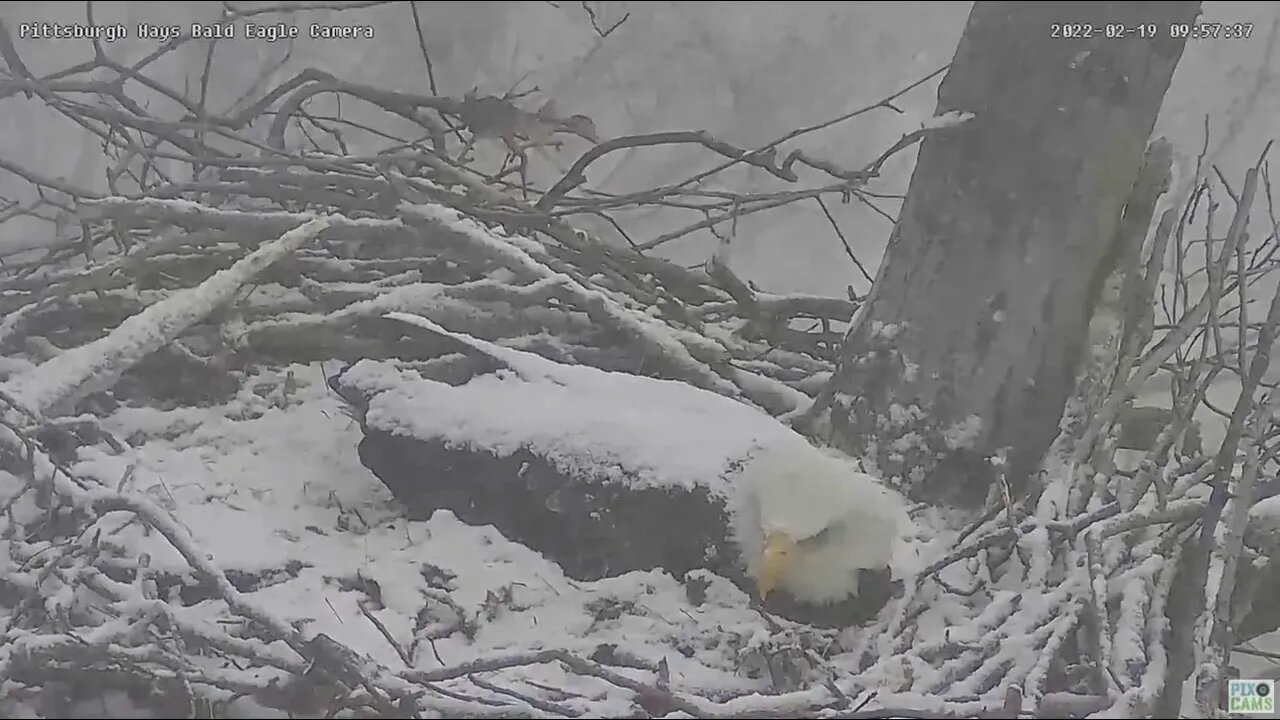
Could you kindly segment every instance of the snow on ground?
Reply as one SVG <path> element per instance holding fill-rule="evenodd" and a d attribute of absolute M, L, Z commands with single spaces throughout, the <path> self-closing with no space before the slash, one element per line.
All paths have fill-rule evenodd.
<path fill-rule="evenodd" d="M 504 652 L 563 647 L 587 657 L 603 645 L 615 645 L 650 667 L 667 660 L 672 687 L 735 695 L 768 687 L 738 666 L 750 660 L 748 646 L 770 636 L 768 624 L 749 607 L 748 597 L 726 580 L 709 576 L 704 601 L 696 604 L 680 580 L 655 570 L 589 583 L 574 582 L 538 554 L 506 540 L 492 527 L 469 527 L 444 510 L 425 522 L 406 522 L 387 490 L 358 461 L 359 426 L 342 412 L 342 401 L 327 389 L 320 365 L 265 371 L 250 380 L 233 403 L 209 409 L 120 408 L 103 425 L 136 446 L 124 457 L 85 447 L 74 470 L 115 487 L 135 463 L 129 486 L 168 508 L 224 571 L 261 574 L 264 579 L 252 596 L 289 621 L 304 620 L 307 634 L 323 632 L 395 669 L 404 667 L 396 651 L 361 612 L 362 601 L 404 649 L 412 646 L 415 621 L 426 606 L 428 619 L 444 624 L 458 620 L 446 605 L 425 598 L 448 591 L 471 633 L 459 631 L 418 647 L 412 662 L 427 670 Z M 532 680 L 577 694 L 562 704 L 593 714 L 626 715 L 634 711 L 629 693 L 597 680 L 567 675 L 556 663 L 504 671 L 500 681 L 517 690 Z M 158 571 L 186 572 L 186 565 L 161 537 L 132 524 L 115 537 L 151 554 Z M 191 610 L 215 621 L 226 612 L 221 600 L 206 600 Z M 125 527 L 131 516 L 115 512 L 116 524 Z M 368 606 L 371 593 L 381 600 Z"/>

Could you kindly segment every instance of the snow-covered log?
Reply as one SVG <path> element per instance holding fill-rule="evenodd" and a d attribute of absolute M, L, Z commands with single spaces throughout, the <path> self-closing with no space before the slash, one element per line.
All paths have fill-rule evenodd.
<path fill-rule="evenodd" d="M 179 336 L 189 327 L 232 298 L 235 292 L 256 274 L 309 241 L 329 226 L 331 220 L 326 217 L 313 218 L 281 235 L 279 239 L 262 247 L 227 269 L 219 272 L 195 288 L 182 291 L 128 319 L 106 337 L 57 356 L 0 386 L 0 392 L 17 408 L 37 418 L 52 411 L 66 410 L 78 400 L 114 385 L 122 373 Z"/>
<path fill-rule="evenodd" d="M 472 525 L 493 525 L 508 538 L 542 553 L 575 579 L 592 580 L 661 567 L 680 580 L 693 570 L 708 569 L 748 589 L 754 580 L 749 565 L 757 546 L 748 537 L 760 508 L 743 478 L 751 458 L 783 448 L 787 463 L 807 464 L 831 457 L 761 410 L 687 384 L 555 363 L 541 357 L 446 331 L 419 317 L 392 314 L 405 322 L 405 334 L 428 333 L 450 338 L 493 361 L 469 378 L 443 381 L 394 361 L 362 360 L 330 379 L 332 387 L 352 404 L 365 432 L 359 447 L 360 461 L 379 477 L 417 520 L 445 508 Z M 778 614 L 816 624 L 849 625 L 867 620 L 885 604 L 894 585 L 887 570 L 857 570 L 857 598 L 822 603 L 801 601 L 787 593 L 768 594 L 764 607 Z"/>

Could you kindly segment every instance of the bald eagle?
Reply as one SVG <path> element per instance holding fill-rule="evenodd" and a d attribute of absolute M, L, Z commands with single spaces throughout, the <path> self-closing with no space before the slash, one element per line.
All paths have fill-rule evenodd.
<path fill-rule="evenodd" d="M 828 450 L 817 449 L 805 443 L 786 443 L 760 452 L 747 461 L 738 477 L 740 503 L 736 531 L 748 571 L 762 600 L 780 589 L 799 602 L 817 605 L 839 603 L 858 597 L 860 570 L 889 568 L 894 555 L 894 547 L 908 520 L 904 498 L 861 471 L 853 461 Z"/>
<path fill-rule="evenodd" d="M 591 580 L 660 566 L 679 578 L 698 566 L 749 585 L 783 614 L 794 618 L 813 610 L 840 620 L 844 606 L 874 605 L 872 584 L 859 576 L 863 569 L 911 570 L 915 542 L 898 539 L 910 525 L 902 498 L 860 470 L 856 461 L 834 451 L 816 448 L 802 435 L 756 407 L 690 384 L 562 363 L 447 330 L 420 316 L 392 312 L 387 318 L 484 355 L 496 365 L 461 383 L 430 379 L 416 370 L 366 359 L 334 376 L 331 385 L 359 411 L 365 436 L 360 445 L 360 459 L 405 503 L 425 517 L 445 507 L 470 524 L 489 525 L 560 564 L 571 578 Z"/>

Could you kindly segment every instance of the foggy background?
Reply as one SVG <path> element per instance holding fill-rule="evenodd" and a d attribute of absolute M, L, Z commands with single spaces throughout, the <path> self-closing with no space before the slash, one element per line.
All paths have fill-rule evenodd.
<path fill-rule="evenodd" d="M 474 86 L 483 94 L 539 88 L 527 107 L 552 97 L 561 115 L 583 113 L 593 118 L 602 138 L 657 131 L 702 129 L 739 146 L 757 146 L 804 125 L 822 122 L 881 99 L 950 62 L 971 4 L 943 2 L 775 3 L 588 3 L 601 30 L 630 15 L 614 32 L 601 40 L 583 3 L 430 3 L 417 5 L 440 94 L 458 97 Z M 1184 169 L 1201 147 L 1205 114 L 1211 115 L 1211 151 L 1228 178 L 1238 181 L 1280 123 L 1277 38 L 1280 4 L 1265 2 L 1205 2 L 1202 21 L 1254 22 L 1252 39 L 1189 40 L 1155 132 L 1173 139 Z M 305 67 L 315 67 L 348 81 L 430 95 L 427 72 L 410 8 L 405 2 L 372 7 L 259 16 L 262 22 L 370 24 L 375 40 L 311 40 L 268 42 L 242 39 L 217 43 L 210 74 L 208 107 L 222 113 L 248 92 L 254 99 Z M 843 295 L 849 283 L 861 294 L 868 285 L 852 264 L 816 203 L 806 202 L 744 218 L 737 227 L 733 266 L 766 291 Z M 100 141 L 32 99 L 7 98 L 0 119 L 0 158 L 77 184 L 104 189 Z M 934 112 L 937 78 L 898 100 L 902 115 L 881 109 L 786 144 L 852 169 L 862 166 Z M 591 167 L 590 187 L 611 191 L 633 190 L 678 180 L 719 160 L 704 150 L 675 145 L 614 153 Z M 0 10 L 28 67 L 38 76 L 92 58 L 89 41 L 16 39 L 20 22 L 84 22 L 84 3 L 5 2 Z M 105 46 L 112 59 L 128 64 L 157 48 L 157 41 L 133 38 L 135 23 L 180 24 L 218 19 L 220 2 L 94 2 L 96 23 L 124 22 L 131 37 Z M 857 203 L 827 203 L 862 262 L 873 273 L 892 225 L 882 214 Z M 146 73 L 171 87 L 198 93 L 208 41 L 194 41 L 149 67 Z M 701 218 L 664 209 L 622 217 L 639 243 Z M 888 194 L 905 192 L 915 149 L 899 154 L 867 189 Z M 662 252 L 686 264 L 703 262 L 716 240 L 704 231 L 667 243 Z M 9 223 L 0 228 L 0 249 L 47 245 L 50 229 Z M 794 187 L 739 167 L 727 174 L 738 190 Z M 8 173 L 0 173 L 0 195 L 15 200 L 31 190 Z M 178 107 L 156 95 L 148 109 L 160 117 L 178 118 Z M 369 108 L 344 98 L 342 116 L 358 120 Z M 555 178 L 555 171 L 535 155 L 543 183 Z M 896 216 L 900 200 L 881 199 L 880 210 Z M 307 103 L 310 110 L 337 104 L 322 95 Z M 580 143 L 561 156 L 563 168 L 584 148 Z M 1070 18 L 1072 3 L 1062 3 L 1064 20 Z M 239 10 L 265 3 L 233 3 Z M 131 84 L 135 98 L 146 94 Z"/>

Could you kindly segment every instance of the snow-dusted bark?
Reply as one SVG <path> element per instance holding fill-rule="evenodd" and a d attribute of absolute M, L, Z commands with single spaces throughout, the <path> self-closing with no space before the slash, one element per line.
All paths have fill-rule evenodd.
<path fill-rule="evenodd" d="M 1016 487 L 1036 468 L 1057 432 L 1063 405 L 1071 393 L 1098 286 L 1116 260 L 1113 242 L 1150 133 L 1184 42 L 1167 36 L 1135 43 L 1075 38 L 1046 39 L 1043 34 L 1059 19 L 1057 6 L 976 3 L 939 95 L 938 112 L 973 112 L 976 118 L 923 141 L 906 199 L 867 307 L 847 338 L 840 369 L 817 410 L 829 409 L 831 430 L 840 446 L 874 455 L 882 473 L 899 476 L 924 497 L 982 500 L 993 475 L 980 460 L 1002 448 L 1010 448 L 1008 476 Z M 1073 20 L 1132 24 L 1186 22 L 1198 13 L 1197 1 L 1151 7 L 1115 5 L 1076 8 Z M 944 441 L 949 429 L 976 415 L 982 427 L 970 447 L 952 448 Z M 884 327 L 896 328 L 892 339 L 876 331 Z"/>

